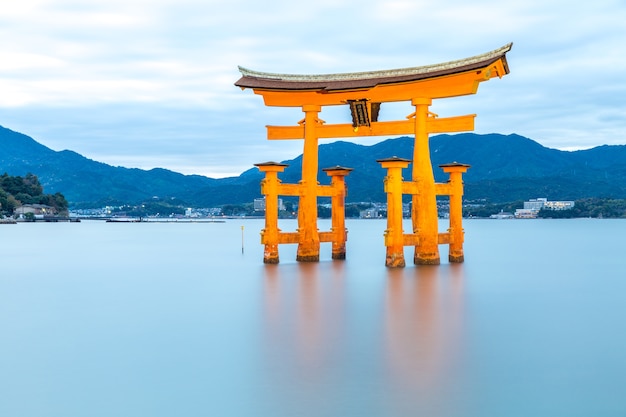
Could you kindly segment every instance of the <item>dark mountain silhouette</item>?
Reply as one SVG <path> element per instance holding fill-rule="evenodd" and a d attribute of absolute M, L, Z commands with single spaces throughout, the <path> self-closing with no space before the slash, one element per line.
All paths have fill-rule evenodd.
<path fill-rule="evenodd" d="M 203 176 L 187 176 L 164 169 L 143 170 L 115 167 L 88 159 L 72 151 L 67 150 L 56 152 L 40 144 L 28 136 L 0 127 L 0 171 L 15 175 L 24 175 L 29 172 L 38 176 L 47 193 L 62 192 L 71 203 L 93 203 L 110 201 L 129 202 L 136 202 L 156 196 L 175 196 L 181 193 L 192 193 L 217 181 Z"/>
<path fill-rule="evenodd" d="M 437 135 L 430 138 L 431 157 L 437 182 L 446 181 L 447 177 L 437 165 L 456 161 L 472 165 L 464 178 L 466 199 L 485 199 L 492 202 L 507 202 L 539 197 L 554 199 L 575 199 L 591 197 L 626 198 L 626 146 L 600 146 L 593 149 L 569 152 L 547 148 L 530 139 L 517 135 L 494 134 L 482 135 L 468 133 L 452 135 Z M 260 196 L 259 182 L 263 175 L 254 167 L 237 177 L 214 179 L 196 175 L 185 175 L 164 169 L 144 170 L 112 166 L 91 160 L 71 151 L 53 151 L 25 135 L 0 127 L 0 173 L 23 176 L 30 172 L 38 176 L 47 193 L 62 192 L 71 205 L 94 206 L 113 203 L 137 203 L 153 197 L 178 199 L 192 206 L 211 206 L 246 203 Z M 413 138 L 402 137 L 367 146 L 341 141 L 319 145 L 319 183 L 328 184 L 329 180 L 322 168 L 340 165 L 355 169 L 346 179 L 348 187 L 348 201 L 385 201 L 382 183 L 385 172 L 375 160 L 396 156 L 412 160 Z M 290 166 L 279 176 L 284 183 L 296 183 L 300 178 L 302 155 L 284 162 Z M 405 179 L 410 180 L 410 171 L 406 170 Z"/>

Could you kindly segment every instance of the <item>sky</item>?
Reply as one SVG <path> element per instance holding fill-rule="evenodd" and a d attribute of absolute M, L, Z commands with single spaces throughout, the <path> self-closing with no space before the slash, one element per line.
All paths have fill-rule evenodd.
<path fill-rule="evenodd" d="M 506 54 L 511 74 L 482 83 L 475 95 L 434 101 L 430 109 L 441 117 L 477 114 L 474 133 L 520 134 L 552 149 L 571 150 L 626 143 L 626 3 L 622 0 L 600 0 L 576 2 L 569 0 L 436 0 L 318 0 L 307 2 L 292 0 L 0 0 L 0 125 L 27 135 L 55 151 L 70 149 L 88 158 L 111 165 L 147 169 L 161 167 L 185 174 L 196 174 L 217 178 L 238 175 L 258 162 L 288 160 L 302 154 L 302 141 L 268 141 L 265 125 L 294 125 L 304 116 L 299 108 L 266 107 L 261 97 L 233 85 L 240 77 L 238 66 L 272 73 L 319 74 L 381 70 L 429 65 L 479 55 L 513 42 L 513 49 Z M 409 102 L 382 105 L 379 120 L 401 120 L 414 111 Z M 351 123 L 347 106 L 325 108 L 319 116 L 328 123 Z M 388 138 L 386 136 L 351 140 L 368 146 Z"/>

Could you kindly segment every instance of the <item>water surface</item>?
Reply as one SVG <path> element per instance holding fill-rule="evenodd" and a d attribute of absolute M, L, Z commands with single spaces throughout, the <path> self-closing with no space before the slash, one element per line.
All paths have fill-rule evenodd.
<path fill-rule="evenodd" d="M 320 263 L 295 263 L 295 246 L 280 246 L 281 264 L 264 266 L 259 238 L 262 220 L 230 220 L 225 223 L 109 223 L 100 222 L 0 225 L 0 332 L 0 415 L 5 416 L 326 416 L 626 416 L 626 258 L 624 254 L 625 220 L 466 220 L 465 264 L 448 264 L 446 247 L 441 245 L 441 266 L 413 266 L 411 248 L 406 248 L 407 268 L 390 270 L 384 266 L 383 221 L 348 221 L 347 261 L 330 261 L 330 244 L 323 244 Z M 285 230 L 296 229 L 292 220 L 280 225 Z"/>

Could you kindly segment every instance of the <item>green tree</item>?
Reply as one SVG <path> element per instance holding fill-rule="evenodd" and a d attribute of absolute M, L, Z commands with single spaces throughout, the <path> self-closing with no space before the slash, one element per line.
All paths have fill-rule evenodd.
<path fill-rule="evenodd" d="M 228 204 L 223 206 L 222 207 L 222 213 L 227 216 L 239 216 L 252 215 L 254 212 L 252 204 L 239 204 L 241 205 L 233 204 Z"/>
<path fill-rule="evenodd" d="M 23 192 L 32 196 L 38 196 L 43 194 L 43 188 L 39 181 L 37 176 L 33 175 L 32 173 L 28 173 L 25 177 L 22 182 L 22 186 Z"/>
<path fill-rule="evenodd" d="M 319 206 L 317 207 L 318 213 L 318 217 L 321 218 L 330 218 L 331 216 L 331 209 L 327 207 L 323 206 Z"/>
<path fill-rule="evenodd" d="M 345 217 L 348 218 L 359 218 L 360 214 L 360 210 L 358 205 L 350 204 L 352 205 L 346 205 L 345 208 Z"/>
<path fill-rule="evenodd" d="M 10 194 L 7 198 L 5 210 L 7 214 L 12 215 L 15 209 L 20 206 L 20 203 L 11 195 Z M 2 207 L 5 207 L 4 203 Z"/>

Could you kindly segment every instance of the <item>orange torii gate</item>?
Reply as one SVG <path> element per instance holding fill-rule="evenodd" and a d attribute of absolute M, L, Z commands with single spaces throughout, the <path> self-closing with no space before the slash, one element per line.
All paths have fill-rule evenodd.
<path fill-rule="evenodd" d="M 450 244 L 450 262 L 463 262 L 463 232 L 460 219 L 462 188 L 461 174 L 467 170 L 467 165 L 453 163 L 441 167 L 452 176 L 448 184 L 435 184 L 429 148 L 429 133 L 473 131 L 475 114 L 441 118 L 428 110 L 434 99 L 475 94 L 480 83 L 509 73 L 506 55 L 513 45 L 508 44 L 496 50 L 465 59 L 427 66 L 383 71 L 319 75 L 278 74 L 258 72 L 239 67 L 242 76 L 235 84 L 243 89 L 249 88 L 263 97 L 266 106 L 301 107 L 305 117 L 296 126 L 267 126 L 267 136 L 269 140 L 304 139 L 301 181 L 297 184 L 281 184 L 276 175 L 286 167 L 272 162 L 257 165 L 266 175 L 261 188 L 267 199 L 266 226 L 262 233 L 262 242 L 265 246 L 264 263 L 278 263 L 278 243 L 298 243 L 297 261 L 318 261 L 320 241 L 333 242 L 333 258 L 345 258 L 345 244 L 342 255 L 340 247 L 345 243 L 345 228 L 343 214 L 334 213 L 343 207 L 345 188 L 344 178 L 350 169 L 338 167 L 331 174 L 333 181 L 330 186 L 321 186 L 317 183 L 319 139 L 413 134 L 415 138 L 412 165 L 412 182 L 402 182 L 397 166 L 408 166 L 411 161 L 394 158 L 378 161 L 389 171 L 384 185 L 393 210 L 388 210 L 388 227 L 385 233 L 387 252 L 386 265 L 391 267 L 404 266 L 403 246 L 415 246 L 414 264 L 440 264 L 438 243 Z M 294 233 L 281 233 L 277 226 L 276 211 L 272 202 L 279 195 L 299 195 L 298 230 Z M 377 121 L 381 103 L 408 101 L 416 108 L 404 121 Z M 317 196 L 341 196 L 332 200 L 333 231 L 320 233 L 317 228 Z M 352 115 L 352 124 L 327 124 L 319 118 L 322 106 L 348 105 Z M 438 195 L 450 195 L 451 223 L 449 233 L 439 233 L 436 199 Z M 402 209 L 398 210 L 397 203 L 402 201 L 402 194 L 412 194 L 412 234 L 404 234 L 402 230 Z"/>

